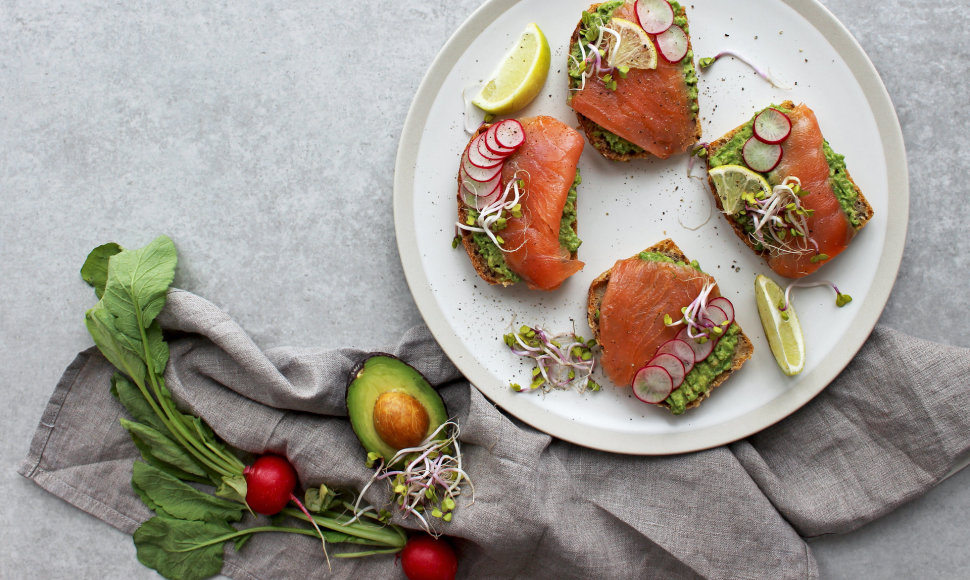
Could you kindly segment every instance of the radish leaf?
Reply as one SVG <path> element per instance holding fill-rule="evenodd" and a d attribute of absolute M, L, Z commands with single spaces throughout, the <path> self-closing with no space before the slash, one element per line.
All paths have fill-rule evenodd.
<path fill-rule="evenodd" d="M 238 522 L 242 517 L 244 506 L 236 502 L 225 500 L 199 490 L 181 481 L 177 478 L 161 470 L 142 462 L 135 462 L 133 466 L 132 485 L 146 503 L 161 515 L 167 515 L 177 519 L 208 521 Z"/>

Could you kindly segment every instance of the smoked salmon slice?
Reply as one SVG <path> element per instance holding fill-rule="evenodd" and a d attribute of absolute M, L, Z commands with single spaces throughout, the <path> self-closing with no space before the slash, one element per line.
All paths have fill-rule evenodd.
<path fill-rule="evenodd" d="M 783 153 L 780 163 L 767 177 L 772 185 L 782 182 L 788 176 L 796 176 L 801 181 L 801 189 L 807 193 L 800 197 L 801 204 L 814 213 L 807 218 L 809 236 L 818 246 L 817 254 L 825 254 L 831 259 L 846 249 L 856 232 L 842 208 L 830 182 L 830 169 L 823 148 L 823 137 L 814 111 L 800 103 L 789 115 L 792 122 L 791 134 L 782 144 Z M 769 255 L 767 261 L 772 270 L 785 277 L 794 278 L 804 277 L 814 272 L 828 260 L 812 260 L 816 253 Z"/>
<path fill-rule="evenodd" d="M 706 284 L 715 282 L 711 276 L 693 267 L 669 262 L 645 260 L 635 256 L 616 262 L 610 272 L 607 286 L 599 306 L 599 343 L 602 348 L 601 365 L 611 382 L 621 386 L 631 386 L 635 373 L 650 360 L 662 344 L 676 337 L 681 328 L 664 324 L 664 315 L 677 319 L 683 309 L 696 299 Z M 716 286 L 709 296 L 719 296 Z"/>
<path fill-rule="evenodd" d="M 671 63 L 659 56 L 656 69 L 643 69 L 631 68 L 626 74 L 626 78 L 615 78 L 615 90 L 608 88 L 598 75 L 589 75 L 582 90 L 572 90 L 569 104 L 578 115 L 582 124 L 585 119 L 641 148 L 652 155 L 664 159 L 687 150 L 699 140 L 701 133 L 696 114 L 693 110 L 695 99 L 691 94 L 684 62 Z M 637 22 L 634 3 L 630 0 L 613 11 L 613 17 Z M 685 59 L 692 59 L 692 51 Z"/>
<path fill-rule="evenodd" d="M 560 225 L 568 194 L 574 182 L 579 159 L 584 146 L 583 137 L 575 130 L 549 115 L 520 119 L 526 135 L 525 143 L 509 158 L 503 169 L 503 183 L 516 179 L 523 180 L 525 192 L 521 201 L 523 215 L 521 219 L 511 219 L 501 234 L 509 251 L 504 256 L 509 268 L 523 278 L 529 288 L 547 290 L 558 288 L 565 279 L 582 269 L 584 263 L 572 257 L 571 252 L 560 244 Z"/>

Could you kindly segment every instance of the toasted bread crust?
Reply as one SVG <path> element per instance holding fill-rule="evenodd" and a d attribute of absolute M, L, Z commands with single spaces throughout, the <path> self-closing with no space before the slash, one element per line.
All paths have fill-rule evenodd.
<path fill-rule="evenodd" d="M 480 252 L 471 232 L 457 227 L 461 240 L 461 242 L 476 272 L 481 279 L 492 285 L 510 286 L 516 283 L 502 277 L 488 265 L 487 260 Z M 468 208 L 464 203 L 462 197 L 462 185 L 460 172 L 457 176 L 457 209 L 458 223 L 465 223 Z M 469 144 L 479 135 L 485 132 L 491 125 L 486 123 L 480 126 L 478 130 L 469 138 Z M 572 225 L 572 229 L 578 234 L 578 218 Z M 577 259 L 579 253 L 571 252 L 571 259 Z M 505 186 L 504 182 L 501 186 Z"/>
<path fill-rule="evenodd" d="M 752 342 L 742 330 L 738 335 L 738 344 L 735 350 L 731 367 L 714 378 L 708 390 L 686 405 L 687 409 L 695 408 L 711 395 L 714 389 L 722 384 L 752 356 L 754 350 Z M 599 343 L 600 335 L 598 313 L 609 282 L 612 267 L 598 276 L 591 284 L 588 292 L 587 305 L 587 320 L 595 338 Z M 689 260 L 672 240 L 667 238 L 642 251 L 647 252 L 653 252 L 665 255 L 676 261 L 689 262 Z M 669 405 L 665 401 L 659 405 L 669 409 Z"/>
<path fill-rule="evenodd" d="M 846 176 L 856 192 L 856 201 L 854 206 L 861 219 L 859 226 L 854 228 L 855 232 L 861 230 L 872 217 L 874 212 L 872 207 L 864 196 L 861 190 L 846 169 Z M 764 258 L 768 258 L 769 251 L 757 249 L 755 243 L 738 222 L 728 216 L 727 220 L 737 236 L 755 253 Z M 747 121 L 706 146 L 707 153 L 708 167 L 711 156 L 715 154 L 739 132 L 743 129 Z M 723 212 L 723 207 L 715 185 L 712 179 L 708 175 L 708 184 L 718 210 Z M 790 110 L 797 107 L 790 99 L 778 104 L 779 107 Z"/>
<path fill-rule="evenodd" d="M 634 159 L 644 159 L 656 156 L 645 150 L 638 153 L 620 154 L 612 150 L 604 137 L 596 133 L 597 129 L 602 129 L 599 125 L 583 115 L 574 111 L 580 126 L 584 133 L 588 142 L 604 157 L 611 160 L 628 162 Z M 698 113 L 695 117 L 695 142 L 700 140 L 702 136 L 702 129 L 700 116 Z M 570 40 L 569 48 L 570 53 L 574 44 L 578 41 L 581 25 L 581 20 L 575 28 Z M 682 5 L 676 16 L 686 17 L 686 10 Z M 594 11 L 601 3 L 594 3 L 587 10 Z M 688 33 L 688 52 L 692 51 L 690 36 Z"/>

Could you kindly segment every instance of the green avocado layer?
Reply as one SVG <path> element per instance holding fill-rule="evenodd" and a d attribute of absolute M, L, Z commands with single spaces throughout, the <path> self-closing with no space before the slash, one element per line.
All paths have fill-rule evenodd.
<path fill-rule="evenodd" d="M 578 186 L 582 181 L 579 169 L 577 167 L 574 181 L 567 195 L 560 224 L 559 240 L 561 245 L 571 253 L 576 252 L 582 243 L 575 230 L 577 219 L 577 211 L 576 204 L 577 200 Z M 472 232 L 472 238 L 476 245 L 478 252 L 485 260 L 489 267 L 501 280 L 512 283 L 521 281 L 521 277 L 511 270 L 506 263 L 503 253 L 486 234 L 478 232 Z M 468 210 L 468 216 L 475 218 L 478 214 L 473 210 Z"/>
<path fill-rule="evenodd" d="M 686 405 L 695 400 L 710 389 L 715 378 L 723 372 L 731 368 L 734 355 L 738 345 L 738 336 L 741 328 L 733 322 L 721 337 L 711 354 L 705 359 L 697 363 L 685 377 L 683 383 L 669 395 L 665 402 L 669 405 L 671 412 L 676 415 L 682 414 L 686 409 Z M 697 262 L 693 260 L 688 264 L 681 261 L 676 261 L 666 255 L 656 252 L 641 252 L 638 256 L 641 260 L 675 263 L 682 266 L 690 266 L 702 272 Z"/>

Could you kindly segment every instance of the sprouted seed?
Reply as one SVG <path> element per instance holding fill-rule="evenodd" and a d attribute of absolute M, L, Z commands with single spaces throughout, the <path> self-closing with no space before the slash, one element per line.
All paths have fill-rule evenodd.
<path fill-rule="evenodd" d="M 770 70 L 759 67 L 750 60 L 742 55 L 734 51 L 728 50 L 719 53 L 713 57 L 709 57 L 701 58 L 698 63 L 702 70 L 708 68 L 716 61 L 725 56 L 730 56 L 735 58 L 748 66 L 759 76 L 768 82 L 773 86 L 780 89 L 791 90 L 791 86 L 772 75 Z"/>
<path fill-rule="evenodd" d="M 436 537 L 439 535 L 432 524 L 432 517 L 446 522 L 451 521 L 457 498 L 462 492 L 462 484 L 467 482 L 474 499 L 474 485 L 462 466 L 462 458 L 458 441 L 459 427 L 455 421 L 445 421 L 418 446 L 401 449 L 388 461 L 369 453 L 368 466 L 378 465 L 375 473 L 364 487 L 353 509 L 356 520 L 373 508 L 360 509 L 360 503 L 366 490 L 376 481 L 387 481 L 391 488 L 395 503 L 405 519 L 413 515 L 426 532 Z"/>
<path fill-rule="evenodd" d="M 554 389 L 562 390 L 576 388 L 581 392 L 588 390 L 598 391 L 601 386 L 590 377 L 595 367 L 595 357 L 593 351 L 597 344 L 593 338 L 587 341 L 573 332 L 553 335 L 538 327 L 522 326 L 517 332 L 504 335 L 503 340 L 514 354 L 532 359 L 535 364 L 530 385 L 526 387 L 512 383 L 511 388 L 516 391 L 532 391 L 538 389 L 548 392 Z"/>
<path fill-rule="evenodd" d="M 849 294 L 842 293 L 834 283 L 828 280 L 819 280 L 817 281 L 794 281 L 788 284 L 785 290 L 783 301 L 778 305 L 778 309 L 784 313 L 790 306 L 790 294 L 793 288 L 802 288 L 820 286 L 827 286 L 833 289 L 836 294 L 836 305 L 841 308 L 853 300 Z"/>
<path fill-rule="evenodd" d="M 708 298 L 715 286 L 713 282 L 707 282 L 696 298 L 687 306 L 682 309 L 682 316 L 675 321 L 669 314 L 664 314 L 664 322 L 666 326 L 677 326 L 681 324 L 686 324 L 688 329 L 688 337 L 702 342 L 710 338 L 711 333 L 720 334 L 724 331 L 705 316 L 707 308 Z"/>
<path fill-rule="evenodd" d="M 802 206 L 800 200 L 800 182 L 797 177 L 788 176 L 779 184 L 774 186 L 770 195 L 765 195 L 762 191 L 755 194 L 746 193 L 741 197 L 745 203 L 743 213 L 751 218 L 754 229 L 749 234 L 753 241 L 760 247 L 775 255 L 792 254 L 800 255 L 815 252 L 819 257 L 817 242 L 810 237 L 807 219 L 815 211 Z"/>

